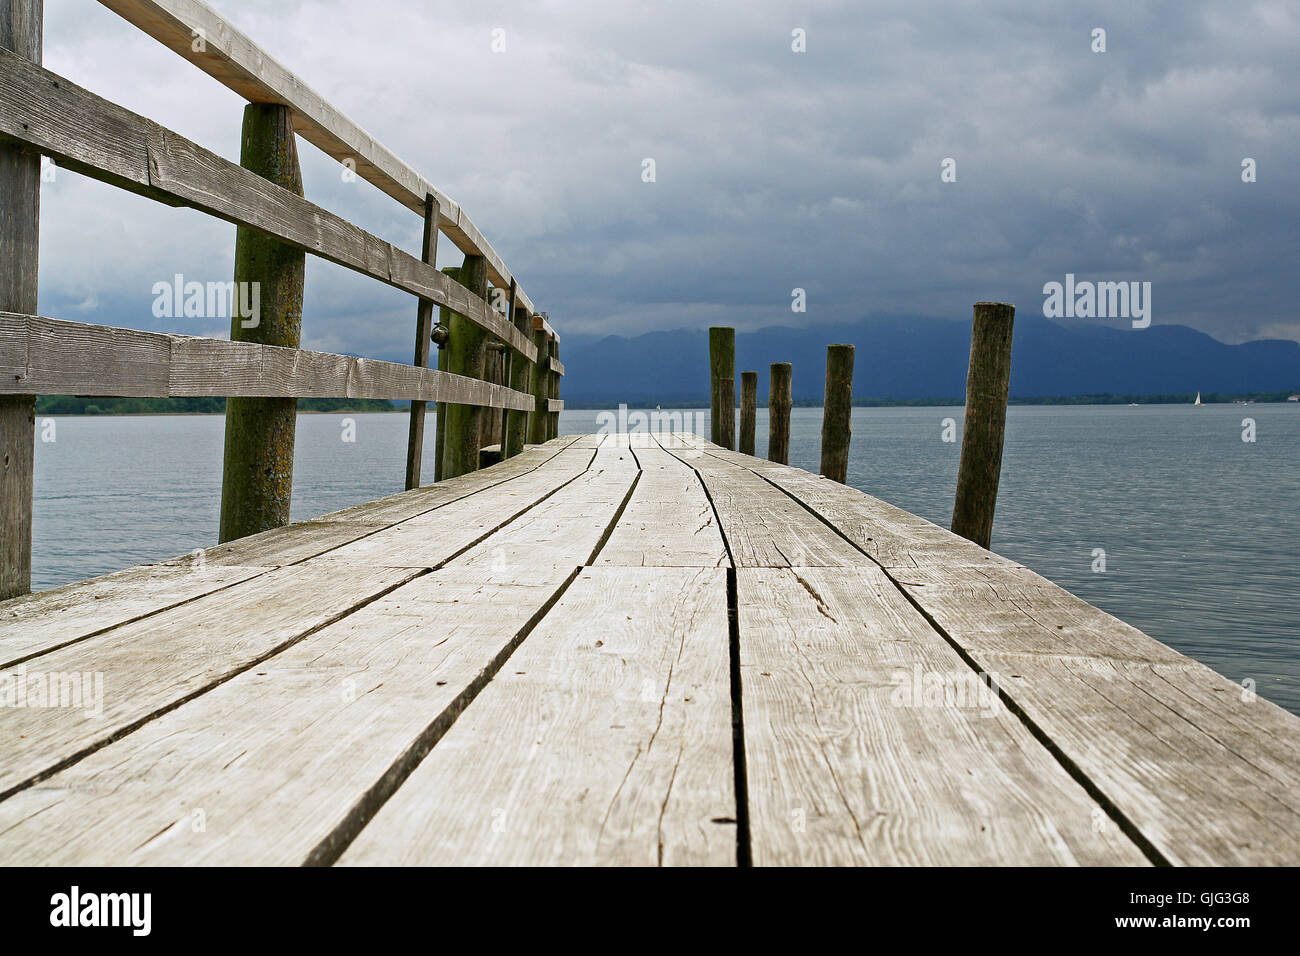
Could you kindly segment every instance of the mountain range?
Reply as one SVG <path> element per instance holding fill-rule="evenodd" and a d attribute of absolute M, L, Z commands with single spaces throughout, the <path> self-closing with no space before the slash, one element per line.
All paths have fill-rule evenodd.
<path fill-rule="evenodd" d="M 1011 397 L 1023 399 L 1091 395 L 1153 396 L 1196 392 L 1238 394 L 1300 390 L 1300 343 L 1287 340 L 1259 340 L 1230 346 L 1189 327 L 1165 324 L 1130 330 L 1078 323 L 1067 326 L 1034 315 L 1017 318 L 1013 344 Z M 759 403 L 766 401 L 770 362 L 792 362 L 794 401 L 821 402 L 828 343 L 855 344 L 854 398 L 895 400 L 962 399 L 970 348 L 970 323 L 939 318 L 875 317 L 850 325 L 820 325 L 802 329 L 775 326 L 736 334 L 736 368 L 758 370 Z M 565 335 L 560 348 L 566 371 L 562 394 L 569 404 L 708 404 L 709 384 L 707 330 L 654 331 L 634 337 Z"/>

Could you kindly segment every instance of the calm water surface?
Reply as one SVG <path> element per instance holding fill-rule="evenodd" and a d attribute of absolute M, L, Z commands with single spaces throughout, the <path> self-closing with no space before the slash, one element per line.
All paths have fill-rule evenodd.
<path fill-rule="evenodd" d="M 1300 577 L 1292 566 L 1300 533 L 1300 405 L 1168 406 L 1012 407 L 1009 418 L 993 548 L 1237 681 L 1252 678 L 1261 694 L 1300 714 Z M 46 588 L 139 563 L 161 560 L 217 542 L 224 420 L 221 416 L 55 418 L 54 442 L 37 442 L 33 587 Z M 961 408 L 884 408 L 854 410 L 849 484 L 947 527 L 950 520 L 960 445 L 942 441 L 944 418 L 961 425 Z M 408 421 L 405 414 L 300 415 L 296 451 L 292 517 L 297 521 L 402 490 Z M 795 409 L 792 415 L 791 464 L 816 472 L 819 461 L 821 409 Z M 597 431 L 596 411 L 568 411 L 561 416 L 562 433 Z M 766 412 L 759 409 L 757 454 L 766 455 Z M 1256 421 L 1256 442 L 1242 442 L 1243 418 Z M 694 431 L 708 435 L 708 411 L 695 413 Z M 343 442 L 345 417 L 355 421 L 355 442 Z M 1092 571 L 1097 548 L 1105 550 L 1105 573 Z"/>

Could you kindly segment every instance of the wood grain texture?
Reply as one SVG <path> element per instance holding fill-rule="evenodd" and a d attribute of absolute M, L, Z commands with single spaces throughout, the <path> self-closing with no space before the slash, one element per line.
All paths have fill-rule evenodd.
<path fill-rule="evenodd" d="M 725 572 L 717 569 L 586 568 L 559 602 L 342 857 L 343 864 L 500 865 L 733 865 L 736 859 L 735 806 L 730 730 Z"/>
<path fill-rule="evenodd" d="M 1143 864 L 1142 853 L 1106 819 L 1099 807 L 985 686 L 980 691 L 975 674 L 908 603 L 878 568 L 739 569 L 738 583 L 741 671 L 752 848 L 755 865 L 872 865 Z"/>
<path fill-rule="evenodd" d="M 1188 864 L 1292 864 L 1300 858 L 1293 795 L 1300 790 L 1300 720 L 1242 688 L 1019 565 L 869 496 L 790 468 L 755 462 L 752 467 L 793 493 L 888 565 L 888 573 L 919 607 L 1001 687 L 1024 713 L 1167 861 Z M 709 454 L 729 459 L 735 455 L 718 449 Z"/>
<path fill-rule="evenodd" d="M 0 707 L 0 733 L 6 741 L 6 759 L 0 767 L 0 795 L 6 794 L 129 731 L 134 726 L 191 695 L 198 694 L 418 573 L 405 570 L 353 568 L 345 577 L 332 568 L 305 566 L 279 569 L 252 578 L 242 587 L 217 591 L 135 623 L 126 624 L 46 654 L 29 664 L 0 669 L 0 681 L 31 681 L 43 675 L 102 675 L 102 713 L 88 717 L 86 707 Z"/>
<path fill-rule="evenodd" d="M 853 371 L 855 350 L 853 345 L 837 344 L 828 346 L 821 439 L 821 475 L 841 483 L 846 483 L 851 433 Z"/>
<path fill-rule="evenodd" d="M 200 565 L 194 556 L 172 565 L 141 566 L 25 596 L 0 603 L 0 666 L 6 666 L 85 636 L 149 615 L 248 579 L 270 569 L 265 567 Z"/>
<path fill-rule="evenodd" d="M 698 471 L 719 517 L 723 533 L 737 567 L 853 566 L 862 562 L 863 556 L 821 523 L 809 520 L 807 512 L 794 501 L 747 469 L 733 465 L 706 452 L 684 449 L 670 452 Z"/>
<path fill-rule="evenodd" d="M 504 262 L 457 203 L 442 193 L 304 82 L 206 4 L 193 0 L 100 0 L 104 5 L 249 101 L 282 103 L 292 108 L 298 134 L 339 162 L 352 162 L 357 174 L 413 211 L 423 215 L 426 196 L 433 195 L 438 203 L 440 229 L 465 253 L 485 256 L 492 283 L 507 288 L 513 279 Z M 532 312 L 533 305 L 520 288 L 520 303 Z M 201 35 L 204 41 L 196 50 L 195 38 Z"/>
<path fill-rule="evenodd" d="M 0 49 L 0 141 L 29 144 L 77 172 L 168 204 L 187 206 L 255 231 L 438 304 L 449 307 L 533 359 L 535 347 L 479 297 L 472 296 L 430 265 L 308 201 L 146 119 L 94 95 L 67 80 Z"/>
<path fill-rule="evenodd" d="M 595 562 L 597 566 L 669 566 L 714 568 L 729 566 L 729 561 L 712 507 L 695 472 L 662 448 L 641 444 L 631 449 L 641 467 L 641 475 L 633 495 L 616 528 Z"/>
<path fill-rule="evenodd" d="M 447 570 L 419 578 L 142 728 L 43 782 L 0 803 L 0 864 L 79 862 L 92 865 L 299 865 L 366 798 L 368 793 L 423 735 L 439 736 L 464 707 L 464 695 L 481 685 L 519 632 L 568 576 L 563 572 L 515 580 Z"/>

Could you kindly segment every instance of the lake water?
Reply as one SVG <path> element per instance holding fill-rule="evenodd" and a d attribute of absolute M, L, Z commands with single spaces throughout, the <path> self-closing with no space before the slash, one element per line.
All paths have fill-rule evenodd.
<path fill-rule="evenodd" d="M 993 548 L 1238 682 L 1251 678 L 1262 695 L 1300 714 L 1300 577 L 1292 565 L 1300 535 L 1300 405 L 1012 407 L 1009 416 Z M 41 589 L 216 544 L 224 428 L 222 416 L 54 418 L 53 441 L 37 441 L 33 585 Z M 960 445 L 943 441 L 944 419 L 962 420 L 961 408 L 855 408 L 849 484 L 947 527 L 951 514 Z M 292 515 L 296 521 L 399 491 L 403 483 L 407 422 L 405 414 L 336 414 L 299 416 Z M 819 462 L 821 409 L 792 411 L 790 464 L 816 472 Z M 564 411 L 561 433 L 597 431 L 596 411 Z M 766 412 L 759 409 L 757 454 L 766 455 Z M 694 413 L 692 430 L 708 436 L 708 411 Z M 1255 442 L 1242 441 L 1245 418 L 1255 421 Z M 355 422 L 355 442 L 345 442 L 344 418 Z M 1094 572 L 1096 549 L 1105 549 L 1105 572 Z M 38 438 L 49 431 L 38 418 Z"/>

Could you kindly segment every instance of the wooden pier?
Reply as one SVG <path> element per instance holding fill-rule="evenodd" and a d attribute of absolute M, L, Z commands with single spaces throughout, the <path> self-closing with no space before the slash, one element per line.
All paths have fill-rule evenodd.
<path fill-rule="evenodd" d="M 847 486 L 854 347 L 830 346 L 821 477 L 788 467 L 791 366 L 771 366 L 769 463 L 753 458 L 758 373 L 735 369 L 735 330 L 710 330 L 712 442 L 684 433 L 560 436 L 560 337 L 465 211 L 200 0 L 100 1 L 249 101 L 238 165 L 41 67 L 41 0 L 0 0 L 0 864 L 608 864 L 613 865 L 1300 864 L 1300 719 L 989 550 L 1001 463 L 1014 311 L 1007 303 L 977 303 L 954 534 Z M 215 548 L 36 594 L 30 592 L 35 400 L 43 394 L 228 398 L 221 539 Z M 230 340 L 108 327 L 36 315 L 41 156 L 67 170 L 235 225 L 235 279 L 266 291 L 264 315 L 232 315 Z M 411 401 L 405 493 L 290 525 L 295 399 L 330 397 Z M 415 346 L 411 365 L 300 349 L 305 255 L 323 258 L 413 296 Z M 418 257 L 302 197 L 295 138 L 305 139 L 421 217 Z M 434 475 L 421 475 L 427 403 L 436 404 Z M 465 254 L 462 266 L 438 268 L 439 235 Z"/>
<path fill-rule="evenodd" d="M 1294 864 L 1300 860 L 1300 720 L 1013 563 L 921 519 L 830 480 L 726 450 L 691 435 L 559 437 L 491 468 L 154 565 L 0 604 L 1 674 L 102 674 L 102 714 L 69 707 L 0 708 L 0 864 Z"/>

